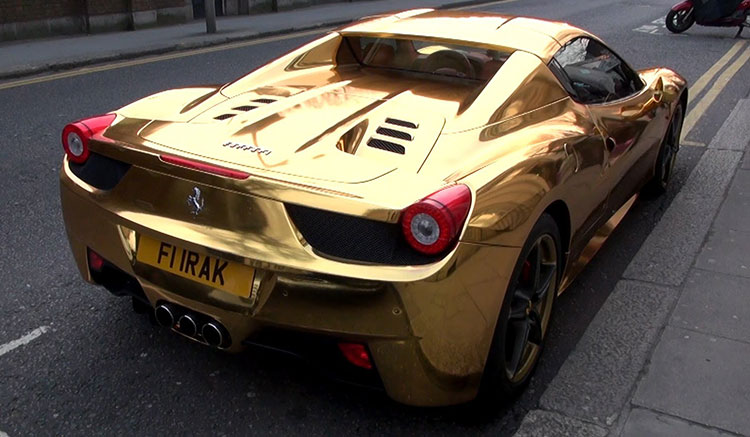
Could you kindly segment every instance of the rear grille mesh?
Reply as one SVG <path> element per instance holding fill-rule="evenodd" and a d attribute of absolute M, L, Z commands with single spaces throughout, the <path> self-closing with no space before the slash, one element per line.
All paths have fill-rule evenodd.
<path fill-rule="evenodd" d="M 404 239 L 400 223 L 387 223 L 334 212 L 290 204 L 285 204 L 286 209 L 291 219 L 308 243 L 320 254 L 342 259 L 388 265 L 423 265 L 438 261 L 445 255 L 424 255 L 413 250 Z"/>
<path fill-rule="evenodd" d="M 400 154 L 405 154 L 405 147 L 401 145 L 391 142 L 375 138 L 370 138 L 367 145 L 371 147 L 376 148 L 387 151 Z"/>

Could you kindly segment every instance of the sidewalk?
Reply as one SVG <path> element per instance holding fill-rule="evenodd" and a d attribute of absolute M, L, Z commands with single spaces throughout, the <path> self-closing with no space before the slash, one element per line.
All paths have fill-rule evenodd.
<path fill-rule="evenodd" d="M 542 396 L 539 408 L 528 413 L 515 436 L 711 436 L 750 435 L 750 232 L 750 151 L 745 152 L 750 138 L 750 99 L 741 99 L 713 140 L 686 182 L 630 264 L 618 284 Z"/>
<path fill-rule="evenodd" d="M 443 8 L 491 2 L 487 0 L 378 0 L 328 4 L 284 12 L 234 17 L 220 17 L 217 24 L 218 33 L 211 35 L 205 34 L 205 21 L 199 20 L 185 24 L 144 30 L 22 41 L 0 43 L 0 79 L 6 79 L 55 70 L 68 69 L 90 64 L 220 44 L 233 41 L 343 24 L 365 16 L 400 10 L 420 8 Z"/>

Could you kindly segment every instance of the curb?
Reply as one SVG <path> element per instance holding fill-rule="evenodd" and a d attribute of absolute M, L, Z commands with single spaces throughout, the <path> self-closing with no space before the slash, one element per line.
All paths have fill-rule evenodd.
<path fill-rule="evenodd" d="M 209 40 L 181 43 L 175 43 L 116 53 L 103 54 L 87 58 L 74 59 L 69 61 L 55 62 L 47 64 L 27 65 L 4 71 L 0 71 L 0 80 L 15 79 L 50 72 L 58 72 L 88 66 L 123 60 L 128 60 L 174 52 L 175 53 L 245 41 L 257 40 L 268 37 L 335 27 L 352 23 L 363 17 L 359 16 L 351 19 L 317 23 L 308 26 L 284 28 L 272 31 L 247 33 Z M 436 5 L 433 9 L 446 10 L 475 5 L 498 3 L 497 0 L 468 0 L 454 3 Z"/>

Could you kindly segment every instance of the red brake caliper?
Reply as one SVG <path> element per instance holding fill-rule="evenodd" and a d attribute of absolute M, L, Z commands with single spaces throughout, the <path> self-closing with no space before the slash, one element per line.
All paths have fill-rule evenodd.
<path fill-rule="evenodd" d="M 531 266 L 530 261 L 526 260 L 523 265 L 521 275 L 521 281 L 524 285 L 528 285 L 530 283 L 531 277 Z"/>

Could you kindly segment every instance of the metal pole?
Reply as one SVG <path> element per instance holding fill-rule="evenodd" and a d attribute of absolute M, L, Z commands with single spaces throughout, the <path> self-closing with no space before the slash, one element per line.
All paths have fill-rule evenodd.
<path fill-rule="evenodd" d="M 128 16 L 129 20 L 128 25 L 128 30 L 134 30 L 136 29 L 135 24 L 135 6 L 134 4 L 135 0 L 129 0 L 128 3 Z"/>
<path fill-rule="evenodd" d="M 87 34 L 91 33 L 90 23 L 89 6 L 89 0 L 83 0 L 84 11 L 83 12 L 84 29 Z"/>
<path fill-rule="evenodd" d="M 207 33 L 211 34 L 212 33 L 216 33 L 217 28 L 216 23 L 216 19 L 215 4 L 214 0 L 204 0 L 204 5 L 206 20 L 206 25 Z"/>

